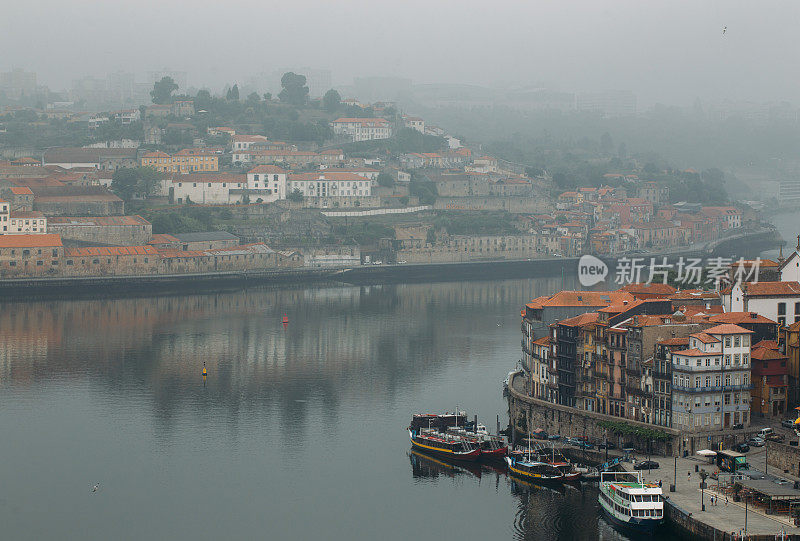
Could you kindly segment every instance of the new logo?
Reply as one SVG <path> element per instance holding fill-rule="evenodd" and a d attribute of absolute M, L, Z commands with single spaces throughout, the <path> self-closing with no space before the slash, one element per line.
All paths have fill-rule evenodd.
<path fill-rule="evenodd" d="M 585 287 L 590 287 L 603 281 L 608 274 L 608 267 L 603 261 L 596 257 L 591 255 L 583 255 L 578 262 L 578 276 L 580 284 Z"/>

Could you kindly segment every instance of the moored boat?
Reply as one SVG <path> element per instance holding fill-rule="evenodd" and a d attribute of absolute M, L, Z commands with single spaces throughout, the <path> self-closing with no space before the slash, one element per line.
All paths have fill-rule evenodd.
<path fill-rule="evenodd" d="M 466 438 L 475 443 L 480 448 L 481 454 L 481 458 L 485 460 L 492 460 L 502 462 L 507 454 L 508 446 L 503 437 L 489 434 L 484 425 L 477 425 L 475 431 L 467 430 L 463 428 L 451 427 L 447 429 L 447 433 L 453 435 Z"/>
<path fill-rule="evenodd" d="M 447 458 L 451 460 L 470 461 L 476 460 L 481 456 L 481 451 L 479 447 L 475 442 L 463 437 L 444 433 L 440 433 L 430 429 L 423 429 L 417 430 L 409 428 L 409 435 L 413 447 L 438 456 Z"/>
<path fill-rule="evenodd" d="M 600 473 L 600 482 L 599 503 L 605 514 L 614 525 L 633 531 L 645 533 L 652 533 L 663 521 L 663 491 L 656 483 L 642 483 L 641 472 L 611 472 L 605 471 Z"/>
<path fill-rule="evenodd" d="M 553 466 L 549 464 L 535 460 L 527 456 L 518 456 L 512 455 L 505 458 L 508 467 L 511 474 L 518 476 L 523 479 L 538 482 L 559 482 L 563 481 L 564 476 L 562 472 Z"/>

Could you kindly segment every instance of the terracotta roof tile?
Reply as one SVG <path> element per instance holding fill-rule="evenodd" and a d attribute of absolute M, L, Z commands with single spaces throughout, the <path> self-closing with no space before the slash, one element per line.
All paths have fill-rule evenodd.
<path fill-rule="evenodd" d="M 0 235 L 0 248 L 25 248 L 56 247 L 61 247 L 62 243 L 60 235 L 56 234 L 15 234 L 13 235 Z"/>

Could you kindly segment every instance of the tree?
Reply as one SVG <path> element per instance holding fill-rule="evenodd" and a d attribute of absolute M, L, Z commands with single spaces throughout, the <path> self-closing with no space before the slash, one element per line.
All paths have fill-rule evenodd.
<path fill-rule="evenodd" d="M 302 191 L 296 188 L 291 192 L 291 193 L 287 195 L 286 199 L 289 201 L 296 202 L 302 202 L 303 200 L 303 195 Z"/>
<path fill-rule="evenodd" d="M 133 168 L 120 168 L 113 173 L 111 187 L 114 192 L 125 201 L 128 201 L 134 197 L 145 197 L 153 194 L 161 176 L 156 170 L 150 167 L 135 167 Z"/>
<path fill-rule="evenodd" d="M 272 94 L 269 92 L 268 92 L 263 95 L 265 101 L 271 101 L 272 99 Z"/>
<path fill-rule="evenodd" d="M 155 81 L 153 90 L 150 93 L 153 104 L 162 104 L 169 103 L 172 98 L 172 93 L 178 89 L 179 87 L 171 77 L 167 76 L 156 82 Z"/>
<path fill-rule="evenodd" d="M 298 106 L 305 105 L 308 99 L 309 89 L 306 85 L 306 76 L 288 72 L 282 76 L 281 81 L 282 90 L 279 94 L 279 98 L 282 102 L 286 102 Z"/>
<path fill-rule="evenodd" d="M 202 89 L 198 91 L 194 100 L 194 104 L 198 110 L 208 110 L 212 103 L 213 99 L 209 91 L 205 89 Z"/>
<path fill-rule="evenodd" d="M 389 174 L 381 171 L 377 177 L 377 182 L 380 186 L 389 187 L 394 186 L 394 181 L 393 177 Z"/>
<path fill-rule="evenodd" d="M 239 93 L 238 84 L 234 84 L 228 91 L 226 95 L 226 99 L 229 101 L 239 101 L 240 95 L 239 97 Z"/>
<path fill-rule="evenodd" d="M 326 111 L 331 112 L 336 111 L 339 107 L 341 103 L 341 97 L 339 93 L 333 89 L 329 89 L 323 97 L 323 105 Z"/>
<path fill-rule="evenodd" d="M 248 104 L 253 105 L 258 104 L 260 101 L 260 95 L 256 92 L 252 92 L 247 96 L 247 100 Z"/>

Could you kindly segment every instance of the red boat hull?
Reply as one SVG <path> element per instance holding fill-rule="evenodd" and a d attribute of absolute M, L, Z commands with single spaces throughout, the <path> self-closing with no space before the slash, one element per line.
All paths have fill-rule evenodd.
<path fill-rule="evenodd" d="M 508 446 L 504 446 L 494 450 L 481 450 L 481 457 L 483 458 L 495 460 L 502 461 L 507 454 Z"/>

